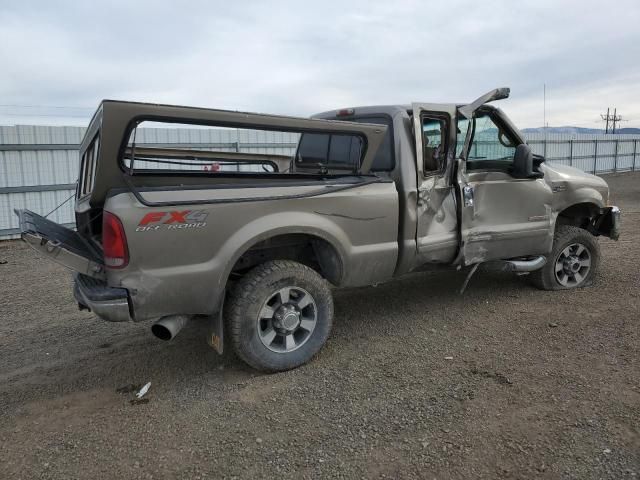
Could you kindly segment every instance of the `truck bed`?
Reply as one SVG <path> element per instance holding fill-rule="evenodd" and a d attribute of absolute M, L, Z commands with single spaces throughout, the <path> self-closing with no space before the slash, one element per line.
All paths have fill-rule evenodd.
<path fill-rule="evenodd" d="M 118 190 L 109 194 L 104 209 L 120 217 L 126 232 L 131 261 L 127 269 L 107 271 L 109 284 L 130 289 L 137 320 L 174 313 L 203 314 L 213 313 L 220 300 L 233 267 L 243 254 L 262 241 L 284 235 L 301 234 L 323 241 L 335 249 L 341 264 L 338 285 L 345 286 L 367 285 L 392 278 L 397 259 L 398 195 L 392 180 L 366 182 L 354 177 L 310 182 L 243 185 L 168 187 L 138 187 L 135 192 Z M 154 302 L 148 301 L 152 291 Z"/>

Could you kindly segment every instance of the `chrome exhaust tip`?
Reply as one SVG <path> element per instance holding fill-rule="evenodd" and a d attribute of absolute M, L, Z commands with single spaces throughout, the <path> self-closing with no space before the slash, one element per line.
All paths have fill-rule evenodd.
<path fill-rule="evenodd" d="M 152 325 L 151 330 L 154 336 L 165 341 L 169 341 L 173 339 L 187 323 L 189 319 L 189 317 L 185 315 L 174 315 L 170 316 L 164 317 Z"/>

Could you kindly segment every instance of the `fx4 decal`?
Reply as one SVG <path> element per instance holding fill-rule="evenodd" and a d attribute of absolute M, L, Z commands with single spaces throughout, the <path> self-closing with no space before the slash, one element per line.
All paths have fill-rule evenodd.
<path fill-rule="evenodd" d="M 164 230 L 178 230 L 198 228 L 202 228 L 207 225 L 206 220 L 208 216 L 208 212 L 201 210 L 187 210 L 177 211 L 158 211 L 150 212 L 144 215 L 136 228 L 136 232 Z"/>

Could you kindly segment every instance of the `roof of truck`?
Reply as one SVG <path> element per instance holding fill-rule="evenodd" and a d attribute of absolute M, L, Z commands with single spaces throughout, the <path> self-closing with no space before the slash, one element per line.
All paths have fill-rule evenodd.
<path fill-rule="evenodd" d="M 393 116 L 399 113 L 409 115 L 413 108 L 413 104 L 399 104 L 395 105 L 376 105 L 366 106 L 348 107 L 326 111 L 314 114 L 311 118 L 318 118 L 325 119 L 341 117 L 345 120 L 349 120 L 349 118 L 369 115 L 380 114 Z M 467 104 L 465 103 L 429 103 L 428 105 L 444 108 L 454 106 L 459 108 Z M 491 110 L 497 108 L 491 105 L 485 104 L 481 108 Z M 348 114 L 344 114 L 340 115 L 340 112 L 353 111 Z M 422 106 L 428 104 L 421 102 Z"/>

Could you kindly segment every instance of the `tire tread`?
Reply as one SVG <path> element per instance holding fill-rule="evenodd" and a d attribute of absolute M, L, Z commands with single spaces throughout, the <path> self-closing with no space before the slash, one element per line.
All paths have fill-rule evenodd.
<path fill-rule="evenodd" d="M 259 288 L 268 278 L 284 272 L 291 273 L 304 278 L 308 281 L 317 284 L 322 288 L 326 288 L 330 293 L 327 281 L 314 270 L 307 266 L 291 260 L 271 260 L 255 267 L 241 278 L 234 286 L 229 294 L 225 311 L 225 326 L 230 338 L 232 348 L 239 358 L 248 365 L 258 370 L 267 371 L 280 371 L 296 367 L 282 368 L 273 368 L 259 362 L 247 353 L 247 346 L 242 342 L 243 317 L 246 305 L 263 301 L 257 295 Z M 333 304 L 331 300 L 330 309 L 329 324 L 332 324 Z"/>
<path fill-rule="evenodd" d="M 536 287 L 542 290 L 561 290 L 566 289 L 557 283 L 555 279 L 555 272 L 553 271 L 555 260 L 560 252 L 560 246 L 573 241 L 580 241 L 587 244 L 591 247 L 592 263 L 589 277 L 585 283 L 581 284 L 578 288 L 589 286 L 592 282 L 597 272 L 600 256 L 599 245 L 596 238 L 590 233 L 582 228 L 566 225 L 560 225 L 555 229 L 552 252 L 547 257 L 547 264 L 542 268 L 529 274 L 529 281 Z"/>

